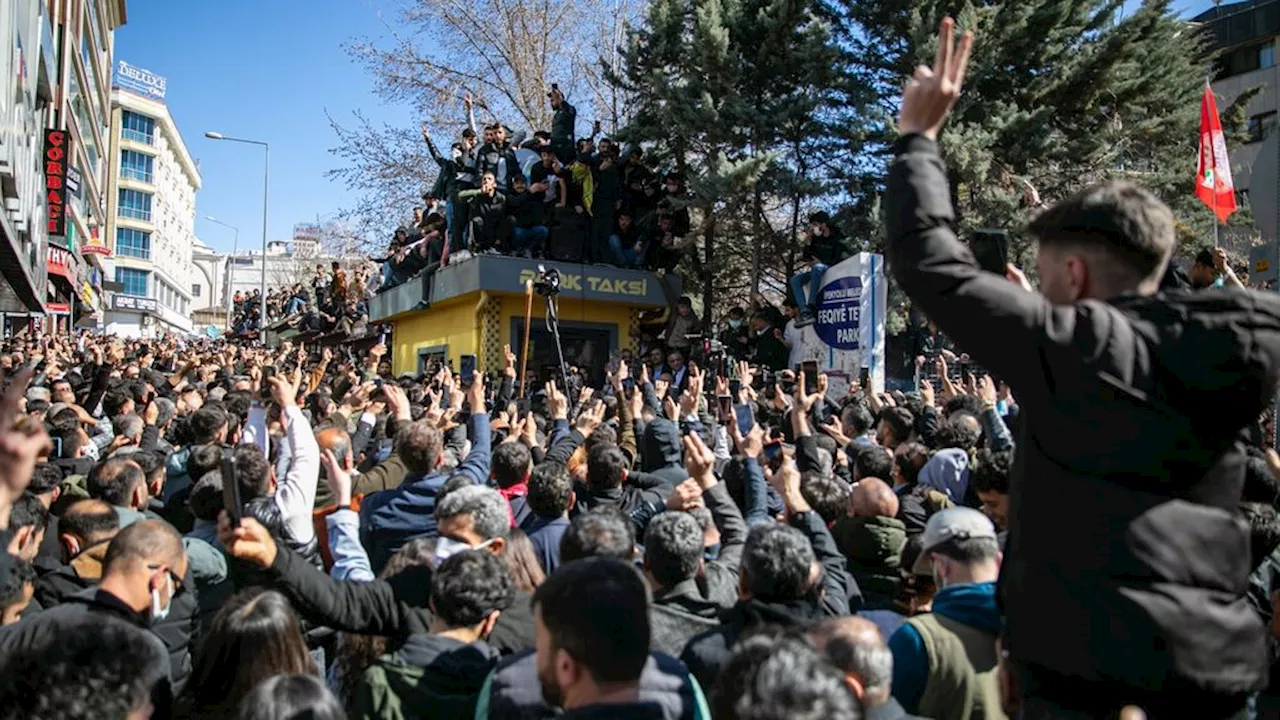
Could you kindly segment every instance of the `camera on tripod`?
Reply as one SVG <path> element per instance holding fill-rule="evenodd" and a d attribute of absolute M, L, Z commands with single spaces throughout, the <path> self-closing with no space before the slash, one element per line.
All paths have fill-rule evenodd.
<path fill-rule="evenodd" d="M 561 280 L 559 272 L 554 268 L 548 269 L 540 263 L 537 267 L 538 274 L 534 283 L 534 289 L 537 294 L 543 297 L 553 297 L 559 293 Z"/>

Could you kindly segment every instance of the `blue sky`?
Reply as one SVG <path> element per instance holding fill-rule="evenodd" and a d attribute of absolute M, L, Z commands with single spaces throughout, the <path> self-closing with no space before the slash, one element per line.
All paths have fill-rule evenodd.
<path fill-rule="evenodd" d="M 341 185 L 323 177 L 338 160 L 328 152 L 336 141 L 325 113 L 344 120 L 357 108 L 373 119 L 405 124 L 412 120 L 404 108 L 384 106 L 371 92 L 371 80 L 341 47 L 344 42 L 361 37 L 379 38 L 388 34 L 382 20 L 395 24 L 395 0 L 127 0 L 128 23 L 116 33 L 116 57 L 168 78 L 167 102 L 192 156 L 200 162 L 203 186 L 197 197 L 197 236 L 211 248 L 230 251 L 233 232 L 204 219 L 210 215 L 240 228 L 240 248 L 261 246 L 262 152 L 256 147 L 205 139 L 203 133 L 210 130 L 271 143 L 272 155 L 269 240 L 289 239 L 294 223 L 314 221 L 350 204 L 355 198 Z M 1175 0 L 1175 10 L 1190 15 L 1212 6 L 1210 0 Z"/>
<path fill-rule="evenodd" d="M 359 108 L 373 118 L 408 123 L 406 110 L 385 107 L 372 95 L 370 78 L 343 52 L 342 43 L 361 36 L 378 37 L 385 33 L 378 11 L 390 14 L 391 5 L 383 0 L 127 0 L 128 23 L 116 32 L 116 57 L 168 78 L 167 103 L 192 157 L 200 162 L 203 185 L 197 196 L 197 236 L 211 248 L 230 251 L 234 232 L 204 219 L 208 214 L 240 228 L 240 247 L 259 247 L 262 239 L 262 151 L 258 147 L 205 139 L 204 131 L 265 141 L 271 144 L 271 190 L 268 233 L 271 240 L 291 238 L 293 223 L 314 221 L 350 203 L 353 197 L 344 187 L 323 177 L 337 160 L 328 152 L 335 142 L 325 111 L 342 120 Z"/>

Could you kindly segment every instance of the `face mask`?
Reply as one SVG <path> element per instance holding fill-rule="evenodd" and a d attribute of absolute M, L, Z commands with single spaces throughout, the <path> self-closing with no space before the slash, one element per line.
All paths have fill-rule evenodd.
<path fill-rule="evenodd" d="M 434 558 L 436 565 L 438 565 L 450 557 L 461 552 L 471 550 L 480 550 L 488 547 L 493 543 L 493 539 L 487 540 L 479 545 L 475 546 L 443 536 L 437 540 Z"/>
<path fill-rule="evenodd" d="M 741 327 L 742 323 L 742 320 L 733 319 L 729 319 L 728 322 L 729 326 L 733 329 L 737 329 Z"/>
<path fill-rule="evenodd" d="M 173 594 L 172 579 L 166 574 L 165 580 L 166 592 L 167 597 L 162 606 L 161 594 L 159 588 L 151 589 L 151 622 L 156 623 L 162 621 L 169 615 Z"/>

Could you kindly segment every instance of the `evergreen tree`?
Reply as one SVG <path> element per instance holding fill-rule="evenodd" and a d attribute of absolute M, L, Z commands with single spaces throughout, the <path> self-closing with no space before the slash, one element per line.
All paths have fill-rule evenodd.
<path fill-rule="evenodd" d="M 841 16 L 849 51 L 861 59 L 862 72 L 890 104 L 896 104 L 901 81 L 935 53 L 933 32 L 943 14 L 954 14 L 960 28 L 975 30 L 978 39 L 963 95 L 941 141 L 951 174 L 962 230 L 989 227 L 1009 228 L 1015 238 L 1015 258 L 1027 263 L 1024 227 L 1034 211 L 1033 195 L 1049 204 L 1089 184 L 1111 178 L 1129 178 L 1154 191 L 1175 209 L 1183 243 L 1199 244 L 1212 234 L 1212 215 L 1193 198 L 1200 96 L 1210 72 L 1210 60 L 1198 30 L 1171 13 L 1169 0 L 1149 0 L 1124 18 L 1120 0 L 1029 0 L 982 3 L 973 1 L 908 3 L 903 0 L 844 0 L 832 9 Z M 893 129 L 886 121 L 879 142 L 892 142 Z M 881 167 L 869 169 L 873 176 L 884 171 Z"/>
<path fill-rule="evenodd" d="M 704 309 L 710 316 L 715 300 L 725 306 L 762 286 L 783 287 L 786 275 L 794 270 L 801 213 L 833 189 L 829 180 L 849 158 L 849 139 L 861 129 L 852 110 L 857 106 L 857 93 L 849 87 L 841 53 L 814 0 L 654 0 L 644 25 L 632 32 L 624 52 L 622 71 L 613 78 L 629 96 L 634 118 L 621 134 L 624 141 L 645 143 L 657 159 L 684 175 L 692 192 L 690 202 L 699 249 L 691 258 L 686 284 L 701 291 Z"/>

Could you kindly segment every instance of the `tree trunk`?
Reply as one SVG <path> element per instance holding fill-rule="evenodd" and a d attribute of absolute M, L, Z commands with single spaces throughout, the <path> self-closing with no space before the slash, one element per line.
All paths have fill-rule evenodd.
<path fill-rule="evenodd" d="M 703 321 L 704 333 L 709 333 L 714 316 L 713 309 L 714 250 L 716 229 L 716 219 L 713 213 L 706 226 L 704 253 L 704 261 L 702 270 L 703 280 L 702 292 L 703 296 Z"/>
<path fill-rule="evenodd" d="M 753 236 L 751 252 L 751 284 L 750 291 L 753 296 L 759 291 L 761 268 L 762 237 L 764 233 L 763 221 L 763 209 L 762 190 L 758 182 L 755 188 L 753 210 Z"/>

